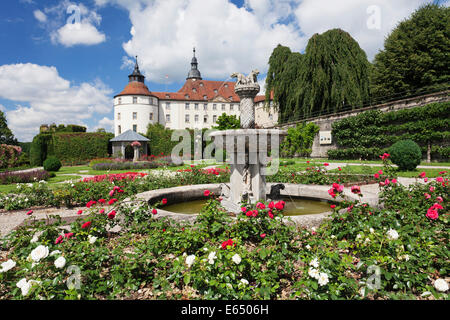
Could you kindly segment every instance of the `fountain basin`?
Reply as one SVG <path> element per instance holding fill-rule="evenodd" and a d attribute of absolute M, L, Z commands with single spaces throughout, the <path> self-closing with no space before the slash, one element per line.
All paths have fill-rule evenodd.
<path fill-rule="evenodd" d="M 165 197 L 168 201 L 168 205 L 173 204 L 187 203 L 191 201 L 208 199 L 204 195 L 204 191 L 208 190 L 216 195 L 220 195 L 221 187 L 224 184 L 203 184 L 199 185 L 183 186 L 149 191 L 135 195 L 139 199 L 146 200 L 151 205 L 162 200 Z M 327 202 L 332 200 L 328 193 L 329 186 L 321 185 L 313 185 L 291 184 L 286 183 L 284 188 L 280 193 L 284 199 L 291 197 Z M 291 216 L 284 218 L 286 223 L 294 223 L 306 227 L 317 226 L 331 214 L 331 209 L 320 213 Z M 167 217 L 179 221 L 194 221 L 198 214 L 179 213 L 167 210 L 164 208 L 158 208 L 158 214 L 153 218 Z M 266 190 L 266 194 L 269 194 L 271 187 L 274 183 L 267 183 Z M 347 195 L 350 200 L 357 200 L 357 196 L 351 193 Z M 375 198 L 369 205 L 377 206 Z"/>

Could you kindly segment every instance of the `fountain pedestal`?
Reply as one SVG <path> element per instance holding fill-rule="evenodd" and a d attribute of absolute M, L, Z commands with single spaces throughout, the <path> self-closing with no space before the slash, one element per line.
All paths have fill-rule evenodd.
<path fill-rule="evenodd" d="M 270 160 L 268 156 L 270 151 L 274 152 L 276 158 L 278 155 L 280 140 L 288 132 L 275 129 L 255 129 L 255 113 L 254 98 L 261 88 L 256 81 L 257 71 L 253 71 L 248 77 L 236 73 L 232 75 L 238 78 L 235 87 L 235 92 L 240 98 L 240 108 L 241 112 L 240 119 L 241 129 L 232 130 L 216 131 L 210 135 L 214 138 L 214 142 L 216 149 L 225 149 L 230 160 L 231 177 L 230 178 L 230 187 L 224 186 L 222 189 L 222 205 L 228 210 L 236 213 L 240 211 L 241 204 L 245 202 L 254 203 L 258 201 L 265 201 L 267 192 L 265 175 L 268 175 L 267 166 Z"/>

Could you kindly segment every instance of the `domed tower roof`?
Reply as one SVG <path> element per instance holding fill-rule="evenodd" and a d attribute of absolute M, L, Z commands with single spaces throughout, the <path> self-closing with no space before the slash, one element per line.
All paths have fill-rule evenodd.
<path fill-rule="evenodd" d="M 122 92 L 115 96 L 115 97 L 119 96 L 128 95 L 140 95 L 151 96 L 151 93 L 148 88 L 145 84 L 145 76 L 141 74 L 138 64 L 137 59 L 137 55 L 136 57 L 136 61 L 134 69 L 132 73 L 128 76 L 129 78 L 129 82 Z"/>
<path fill-rule="evenodd" d="M 193 79 L 202 80 L 201 74 L 199 70 L 198 69 L 198 64 L 197 59 L 195 56 L 195 46 L 193 49 L 193 57 L 191 61 L 191 70 L 190 70 L 186 79 Z"/>

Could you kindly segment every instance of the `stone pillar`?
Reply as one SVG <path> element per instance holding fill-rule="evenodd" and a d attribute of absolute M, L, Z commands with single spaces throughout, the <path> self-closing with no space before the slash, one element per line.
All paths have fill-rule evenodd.
<path fill-rule="evenodd" d="M 251 129 L 255 128 L 255 110 L 254 99 L 257 94 L 260 90 L 259 84 L 253 83 L 254 84 L 238 85 L 235 86 L 235 92 L 240 98 L 240 107 L 241 111 L 240 120 L 241 128 L 246 129 Z"/>

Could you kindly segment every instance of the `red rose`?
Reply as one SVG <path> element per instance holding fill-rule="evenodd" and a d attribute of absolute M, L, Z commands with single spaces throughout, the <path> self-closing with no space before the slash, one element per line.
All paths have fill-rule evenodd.
<path fill-rule="evenodd" d="M 108 212 L 108 217 L 109 219 L 113 219 L 116 215 L 116 211 L 112 210 L 109 214 Z"/>
<path fill-rule="evenodd" d="M 83 211 L 82 210 L 78 210 L 77 214 L 80 215 L 81 215 Z"/>
<path fill-rule="evenodd" d="M 88 228 L 89 228 L 92 222 L 91 221 L 87 221 L 89 222 L 84 223 L 81 228 L 83 229 Z"/>
<path fill-rule="evenodd" d="M 117 201 L 119 201 L 115 198 L 111 199 L 108 201 L 109 206 L 110 205 L 112 205 Z"/>
<path fill-rule="evenodd" d="M 162 203 L 163 205 L 167 204 L 167 199 L 165 198 L 162 199 Z"/>
<path fill-rule="evenodd" d="M 208 197 L 210 195 L 210 191 L 209 190 L 205 190 L 204 192 L 204 196 Z"/>
<path fill-rule="evenodd" d="M 153 208 L 155 209 L 152 209 L 152 214 L 155 215 L 157 214 L 157 209 Z"/>
<path fill-rule="evenodd" d="M 74 233 L 68 233 L 63 236 L 67 238 L 68 238 L 68 239 L 73 236 L 74 236 Z"/>
<path fill-rule="evenodd" d="M 55 244 L 58 244 L 63 242 L 63 236 L 61 235 L 55 240 Z"/>
<path fill-rule="evenodd" d="M 273 201 L 271 201 L 268 206 L 270 209 L 274 209 L 275 205 Z"/>
<path fill-rule="evenodd" d="M 260 235 L 261 238 L 265 238 L 266 236 L 266 234 L 264 233 Z"/>
<path fill-rule="evenodd" d="M 30 210 L 25 214 L 30 215 L 33 213 L 33 210 Z"/>
<path fill-rule="evenodd" d="M 284 201 L 280 201 L 275 204 L 275 208 L 278 210 L 283 210 L 284 208 Z"/>
<path fill-rule="evenodd" d="M 102 208 L 99 212 L 100 214 L 104 214 L 105 212 L 104 208 L 103 210 Z"/>
<path fill-rule="evenodd" d="M 333 209 L 337 206 L 333 204 L 329 207 Z"/>
<path fill-rule="evenodd" d="M 106 202 L 105 199 L 99 199 L 98 202 L 102 204 L 104 204 Z"/>

